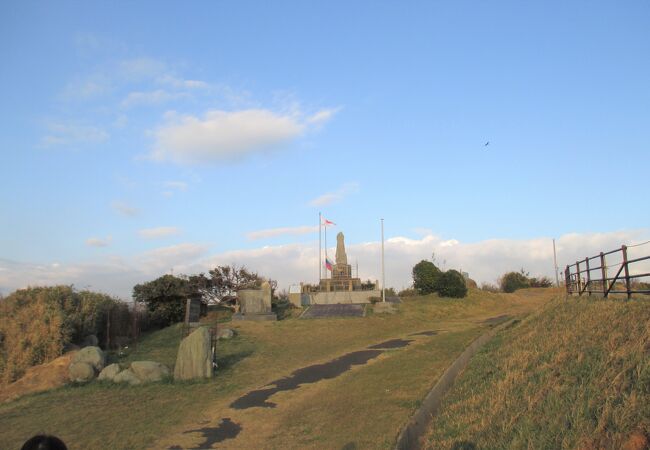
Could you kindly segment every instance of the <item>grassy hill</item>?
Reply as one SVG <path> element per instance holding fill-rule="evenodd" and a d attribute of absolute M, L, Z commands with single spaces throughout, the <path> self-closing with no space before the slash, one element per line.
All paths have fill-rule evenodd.
<path fill-rule="evenodd" d="M 371 315 L 367 317 L 312 320 L 289 319 L 277 322 L 241 322 L 230 325 L 239 333 L 233 340 L 220 342 L 218 353 L 220 370 L 214 380 L 199 382 L 168 382 L 130 387 L 97 382 L 82 386 L 71 386 L 22 398 L 0 406 L 0 448 L 18 448 L 30 436 L 41 431 L 61 436 L 71 449 L 92 448 L 128 449 L 141 448 L 195 447 L 200 440 L 195 434 L 186 431 L 215 423 L 228 416 L 245 430 L 233 441 L 225 441 L 225 447 L 330 448 L 391 448 L 399 431 L 439 376 L 468 343 L 490 326 L 486 319 L 503 315 L 524 317 L 550 300 L 553 290 L 523 290 L 514 294 L 494 294 L 478 291 L 461 300 L 431 296 L 406 299 L 395 315 Z M 234 411 L 228 405 L 241 396 L 310 364 L 322 363 L 395 337 L 412 341 L 406 348 L 385 351 L 366 365 L 353 368 L 341 376 L 311 384 L 274 396 L 277 407 Z M 170 327 L 145 336 L 123 361 L 151 359 L 173 365 L 180 336 L 179 327 Z M 413 332 L 437 330 L 434 336 L 409 337 Z"/>
<path fill-rule="evenodd" d="M 573 298 L 567 300 L 556 300 L 510 329 L 503 331 L 474 357 L 443 403 L 442 412 L 431 425 L 427 438 L 428 448 L 471 449 L 477 448 L 594 449 L 647 449 L 650 432 L 650 300 L 631 301 Z"/>

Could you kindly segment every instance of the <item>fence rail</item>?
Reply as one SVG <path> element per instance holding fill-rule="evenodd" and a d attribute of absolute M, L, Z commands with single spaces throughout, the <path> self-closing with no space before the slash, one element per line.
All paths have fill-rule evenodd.
<path fill-rule="evenodd" d="M 650 294 L 650 284 L 637 282 L 640 278 L 650 277 L 650 272 L 632 273 L 631 266 L 645 261 L 650 260 L 650 256 L 628 259 L 628 246 L 624 245 L 620 248 L 607 252 L 602 252 L 598 255 L 586 258 L 566 267 L 565 272 L 565 284 L 568 295 L 582 295 L 586 293 L 591 296 L 592 294 L 601 295 L 606 298 L 611 294 L 626 294 L 629 300 L 633 294 Z M 620 253 L 621 262 L 607 265 L 607 257 L 613 258 Z M 608 274 L 615 271 L 615 275 L 613 277 Z"/>

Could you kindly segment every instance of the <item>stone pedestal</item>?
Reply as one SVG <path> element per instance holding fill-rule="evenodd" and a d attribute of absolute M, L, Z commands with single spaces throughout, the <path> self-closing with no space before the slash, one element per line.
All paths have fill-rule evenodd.
<path fill-rule="evenodd" d="M 239 312 L 232 316 L 232 320 L 277 320 L 276 314 L 272 312 L 271 299 L 271 290 L 268 282 L 264 282 L 260 290 L 254 289 L 240 290 L 238 293 L 238 300 L 240 308 Z"/>

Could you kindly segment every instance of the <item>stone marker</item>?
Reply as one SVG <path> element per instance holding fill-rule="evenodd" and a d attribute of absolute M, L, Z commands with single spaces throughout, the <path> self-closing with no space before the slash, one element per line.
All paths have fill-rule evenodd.
<path fill-rule="evenodd" d="M 247 289 L 238 291 L 238 300 L 240 307 L 240 311 L 232 316 L 232 320 L 277 320 L 276 314 L 272 312 L 271 297 L 271 288 L 269 283 L 266 281 L 261 284 L 261 289 Z"/>
<path fill-rule="evenodd" d="M 87 382 L 92 380 L 95 376 L 95 370 L 92 365 L 86 362 L 74 362 L 69 365 L 68 371 L 70 380 L 76 382 Z"/>
<path fill-rule="evenodd" d="M 201 326 L 181 341 L 178 352 L 174 372 L 174 380 L 188 380 L 200 378 L 211 378 L 213 373 L 211 353 L 210 336 L 208 329 Z"/>
<path fill-rule="evenodd" d="M 84 348 L 77 352 L 73 358 L 72 363 L 80 362 L 84 362 L 90 364 L 98 374 L 104 368 L 105 364 L 105 355 L 103 351 L 98 347 L 94 346 L 90 346 Z"/>
<path fill-rule="evenodd" d="M 98 377 L 98 380 L 106 380 L 113 381 L 114 377 L 121 371 L 121 366 L 120 368 L 119 364 L 114 363 L 107 366 L 101 371 Z"/>
<path fill-rule="evenodd" d="M 137 377 L 131 369 L 127 369 L 118 373 L 113 379 L 114 382 L 119 383 L 125 382 L 131 385 L 136 385 L 141 383 L 140 379 Z"/>
<path fill-rule="evenodd" d="M 130 369 L 140 381 L 145 382 L 159 381 L 170 375 L 169 369 L 164 365 L 160 363 L 152 361 L 136 361 L 131 364 Z"/>

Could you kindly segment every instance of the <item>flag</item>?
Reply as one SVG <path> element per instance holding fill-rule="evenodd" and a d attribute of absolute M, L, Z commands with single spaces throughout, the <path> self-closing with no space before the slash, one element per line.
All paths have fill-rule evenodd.
<path fill-rule="evenodd" d="M 329 258 L 326 258 L 325 263 L 327 270 L 328 270 L 332 271 L 333 266 L 331 260 L 330 262 Z"/>
<path fill-rule="evenodd" d="M 325 226 L 332 225 L 336 225 L 335 223 L 323 217 L 322 220 L 323 218 L 323 225 Z"/>

